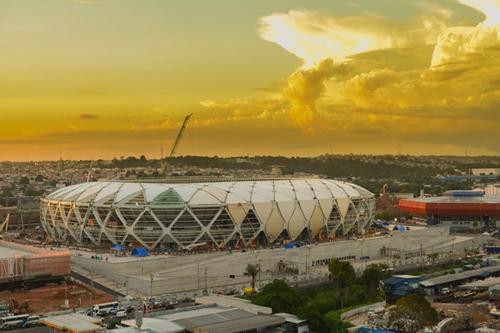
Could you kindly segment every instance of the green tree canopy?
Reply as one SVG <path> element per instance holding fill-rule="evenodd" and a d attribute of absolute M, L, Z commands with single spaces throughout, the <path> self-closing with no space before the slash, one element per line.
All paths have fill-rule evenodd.
<path fill-rule="evenodd" d="M 323 319 L 330 333 L 346 333 L 348 332 L 348 328 L 352 326 L 349 322 L 342 321 L 340 318 L 340 315 L 338 311 L 331 311 L 329 312 L 323 316 Z"/>
<path fill-rule="evenodd" d="M 387 266 L 384 264 L 370 264 L 363 272 L 361 278 L 361 282 L 368 287 L 369 292 L 373 294 L 378 288 L 381 281 L 387 278 L 389 274 L 386 272 Z"/>
<path fill-rule="evenodd" d="M 389 326 L 396 331 L 406 333 L 412 333 L 424 327 L 435 325 L 438 321 L 438 315 L 436 311 L 424 297 L 420 295 L 413 294 L 399 299 L 389 313 Z"/>
<path fill-rule="evenodd" d="M 249 263 L 246 268 L 243 275 L 248 276 L 251 278 L 251 282 L 252 292 L 256 291 L 255 290 L 255 284 L 256 278 L 260 271 L 260 267 L 257 263 L 256 265 Z"/>
<path fill-rule="evenodd" d="M 20 178 L 19 183 L 21 185 L 26 185 L 30 184 L 30 181 L 28 177 L 24 176 Z"/>
<path fill-rule="evenodd" d="M 253 303 L 264 306 L 271 307 L 274 313 L 284 312 L 288 313 L 297 314 L 298 309 L 303 303 L 301 296 L 284 281 L 277 279 L 267 285 L 254 297 Z"/>
<path fill-rule="evenodd" d="M 298 316 L 303 319 L 307 320 L 308 323 L 312 331 L 318 333 L 329 333 L 330 331 L 325 321 L 318 308 L 313 304 L 309 303 L 304 306 L 300 308 L 298 312 Z"/>
<path fill-rule="evenodd" d="M 355 271 L 353 267 L 350 263 L 346 261 L 342 261 L 337 258 L 331 260 L 329 267 L 329 271 L 331 275 L 331 279 L 335 287 L 339 292 L 341 303 L 341 307 L 343 307 L 345 298 L 348 290 L 350 286 L 356 282 L 356 276 Z"/>

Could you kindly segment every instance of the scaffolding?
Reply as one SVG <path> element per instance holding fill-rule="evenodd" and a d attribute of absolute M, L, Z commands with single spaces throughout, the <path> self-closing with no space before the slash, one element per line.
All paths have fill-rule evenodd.
<path fill-rule="evenodd" d="M 22 252 L 22 254 L 14 254 L 0 259 L 0 282 L 4 282 L 8 281 L 33 279 L 39 276 L 47 276 L 58 277 L 67 276 L 71 274 L 70 252 L 65 250 L 63 251 L 57 251 L 42 249 L 10 242 L 0 241 L 0 249 L 16 250 Z"/>

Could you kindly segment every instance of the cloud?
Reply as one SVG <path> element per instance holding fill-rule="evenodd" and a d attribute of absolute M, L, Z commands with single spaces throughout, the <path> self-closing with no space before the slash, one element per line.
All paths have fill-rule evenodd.
<path fill-rule="evenodd" d="M 326 82 L 336 73 L 341 74 L 345 69 L 346 65 L 334 65 L 333 59 L 325 59 L 315 66 L 310 68 L 302 68 L 297 70 L 289 76 L 285 87 L 281 88 L 281 92 L 277 89 L 272 89 L 277 96 L 276 98 L 244 99 L 224 101 L 204 100 L 198 103 L 211 113 L 204 115 L 209 118 L 211 122 L 218 121 L 236 121 L 252 119 L 274 119 L 287 117 L 291 122 L 305 133 L 310 133 L 314 132 L 316 127 L 321 126 L 321 122 L 316 105 L 325 92 Z M 206 123 L 209 120 L 200 120 L 197 114 L 198 124 Z"/>
<path fill-rule="evenodd" d="M 73 0 L 73 3 L 78 4 L 88 5 L 89 4 L 93 4 L 97 3 L 97 0 Z"/>
<path fill-rule="evenodd" d="M 290 103 L 290 117 L 295 123 L 307 133 L 314 132 L 316 126 L 318 126 L 318 114 L 316 108 L 316 104 L 318 100 L 323 94 L 325 90 L 325 83 L 335 72 L 335 67 L 332 59 L 327 59 L 322 61 L 315 67 L 307 69 L 300 69 L 293 73 L 288 79 L 288 85 L 283 92 L 284 96 Z"/>
<path fill-rule="evenodd" d="M 482 24 L 487 27 L 491 27 L 500 24 L 500 0 L 457 0 L 461 3 L 465 5 L 473 8 L 485 15 L 485 18 Z"/>
<path fill-rule="evenodd" d="M 91 113 L 82 113 L 77 115 L 78 119 L 85 120 L 94 120 L 99 119 L 99 115 Z"/>
<path fill-rule="evenodd" d="M 380 22 L 381 18 L 375 16 L 342 18 L 331 17 L 318 12 L 308 11 L 290 11 L 285 14 L 280 13 L 271 15 L 261 18 L 260 23 L 259 34 L 262 39 L 278 44 L 286 50 L 304 60 L 304 66 L 310 67 L 327 58 L 342 59 L 352 54 L 388 47 L 392 45 L 391 39 L 378 30 L 373 30 Z"/>
<path fill-rule="evenodd" d="M 476 9 L 485 15 L 484 20 L 474 27 L 451 27 L 447 29 L 438 37 L 432 57 L 431 67 L 436 68 L 444 65 L 469 62 L 469 56 L 475 54 L 500 46 L 500 0 L 458 0 L 463 4 Z"/>
<path fill-rule="evenodd" d="M 339 60 L 348 58 L 352 55 L 370 51 L 399 47 L 406 47 L 425 44 L 434 44 L 437 37 L 454 18 L 454 14 L 451 10 L 440 5 L 426 2 L 409 2 L 415 15 L 402 20 L 398 20 L 370 13 L 365 11 L 358 15 L 344 16 L 330 15 L 322 12 L 303 10 L 293 10 L 286 13 L 277 13 L 260 18 L 258 33 L 262 39 L 275 43 L 304 61 L 304 67 L 309 68 L 328 58 Z"/>

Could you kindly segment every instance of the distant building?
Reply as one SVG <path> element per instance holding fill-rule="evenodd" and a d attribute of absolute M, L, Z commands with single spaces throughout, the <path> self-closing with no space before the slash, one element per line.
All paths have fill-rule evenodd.
<path fill-rule="evenodd" d="M 475 176 L 500 176 L 500 168 L 473 168 L 475 169 L 471 169 L 471 173 Z"/>
<path fill-rule="evenodd" d="M 420 282 L 420 285 L 424 290 L 426 294 L 437 294 L 444 288 L 450 288 L 465 284 L 466 283 L 479 280 L 483 280 L 489 277 L 495 277 L 500 276 L 500 266 L 491 266 L 478 269 L 471 270 L 458 273 L 440 276 L 433 278 L 428 279 Z"/>
<path fill-rule="evenodd" d="M 399 298 L 404 297 L 410 294 L 417 293 L 420 287 L 418 283 L 422 281 L 422 277 L 418 276 L 408 275 L 395 275 L 383 281 L 383 289 L 388 303 L 395 303 Z"/>
<path fill-rule="evenodd" d="M 489 296 L 490 300 L 495 301 L 499 301 L 500 303 L 500 284 L 493 286 L 489 288 Z"/>
<path fill-rule="evenodd" d="M 421 217 L 426 217 L 428 224 L 440 224 L 450 226 L 451 230 L 480 229 L 488 225 L 494 226 L 496 221 L 500 220 L 500 196 L 485 196 L 483 191 L 448 191 L 443 196 L 422 198 L 406 199 L 400 200 L 399 205 L 400 210 Z"/>
<path fill-rule="evenodd" d="M 491 196 L 495 195 L 500 196 L 500 183 L 496 183 L 498 184 L 491 184 L 487 185 L 484 189 L 485 195 Z"/>

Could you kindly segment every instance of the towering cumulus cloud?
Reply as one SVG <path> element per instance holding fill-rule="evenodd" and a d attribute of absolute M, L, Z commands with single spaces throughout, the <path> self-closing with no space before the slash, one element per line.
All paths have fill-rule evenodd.
<path fill-rule="evenodd" d="M 452 27 L 445 30 L 438 38 L 433 54 L 431 64 L 433 68 L 449 64 L 453 64 L 466 62 L 472 56 L 477 56 L 481 57 L 482 53 L 500 44 L 500 0 L 460 0 L 462 4 L 472 7 L 486 15 L 484 21 L 474 27 Z"/>
<path fill-rule="evenodd" d="M 290 115 L 293 121 L 307 133 L 313 132 L 318 115 L 316 109 L 317 100 L 321 97 L 325 90 L 325 81 L 329 79 L 334 73 L 334 67 L 333 60 L 329 59 L 325 59 L 316 66 L 308 69 L 300 69 L 293 73 L 288 79 L 288 85 L 284 90 L 284 95 L 289 101 L 291 105 L 290 110 Z"/>

